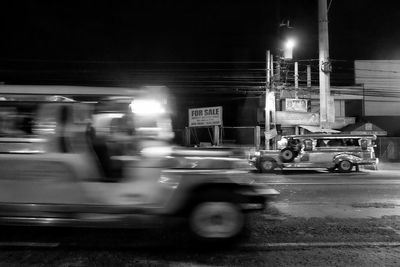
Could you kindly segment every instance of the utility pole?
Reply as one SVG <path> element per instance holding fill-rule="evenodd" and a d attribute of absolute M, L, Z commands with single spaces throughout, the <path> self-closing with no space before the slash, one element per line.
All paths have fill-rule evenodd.
<path fill-rule="evenodd" d="M 311 93 L 312 87 L 311 72 L 311 65 L 307 65 L 307 87 L 309 94 L 310 104 L 311 106 L 311 99 L 312 91 Z"/>
<path fill-rule="evenodd" d="M 298 62 L 294 62 L 294 75 L 295 91 L 295 99 L 298 99 L 298 88 L 299 90 L 298 81 Z M 300 134 L 299 130 L 299 126 L 297 124 L 295 127 L 295 134 L 298 135 Z"/>
<path fill-rule="evenodd" d="M 273 122 L 275 133 L 276 131 L 276 112 L 277 108 L 276 101 L 277 101 L 275 91 L 275 80 L 274 61 L 274 57 L 271 53 L 270 58 L 270 63 L 271 79 L 270 86 L 271 90 L 273 93 L 273 100 L 271 101 L 273 105 L 272 112 L 271 111 L 272 118 L 269 119 Z M 272 149 L 276 149 L 276 144 L 277 146 L 276 139 L 274 136 L 272 144 Z"/>
<path fill-rule="evenodd" d="M 270 80 L 271 78 L 270 82 L 270 86 L 271 88 L 273 87 L 274 77 L 274 61 L 272 53 L 270 56 Z"/>
<path fill-rule="evenodd" d="M 267 50 L 266 57 L 266 78 L 265 99 L 265 130 L 264 134 L 265 138 L 265 149 L 268 150 L 270 149 L 270 143 L 269 145 L 270 135 L 270 108 L 268 105 L 268 98 L 270 89 L 271 79 L 270 75 L 271 71 L 271 59 L 270 50 Z"/>
<path fill-rule="evenodd" d="M 298 62 L 295 62 L 294 65 L 294 74 L 295 90 L 295 97 L 297 100 L 298 96 L 299 83 L 298 66 Z"/>
<path fill-rule="evenodd" d="M 320 96 L 320 124 L 321 128 L 330 128 L 330 124 L 333 123 L 332 118 L 332 114 L 333 110 L 331 110 L 333 105 L 330 105 L 330 77 L 331 67 L 329 59 L 329 46 L 328 23 L 328 19 L 327 0 L 318 0 L 318 10 L 319 38 L 319 74 Z"/>

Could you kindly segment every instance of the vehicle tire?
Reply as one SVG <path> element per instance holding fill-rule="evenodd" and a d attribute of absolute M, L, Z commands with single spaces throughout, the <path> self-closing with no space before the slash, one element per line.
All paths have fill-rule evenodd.
<path fill-rule="evenodd" d="M 343 160 L 339 162 L 337 168 L 338 166 L 338 170 L 343 173 L 346 173 L 351 171 L 353 167 L 353 165 L 350 161 L 346 160 Z"/>
<path fill-rule="evenodd" d="M 296 156 L 295 152 L 291 149 L 289 148 L 285 148 L 281 150 L 280 155 L 282 162 L 288 163 L 289 162 L 293 161 L 293 160 Z"/>
<path fill-rule="evenodd" d="M 216 199 L 212 200 L 203 200 L 194 205 L 189 215 L 188 221 L 189 225 L 189 229 L 197 240 L 208 243 L 218 243 L 232 240 L 240 236 L 244 229 L 245 223 L 245 216 L 237 202 L 229 198 L 221 199 L 219 200 Z"/>
<path fill-rule="evenodd" d="M 263 173 L 273 172 L 276 167 L 277 167 L 277 162 L 272 159 L 263 159 L 265 160 L 261 160 L 260 165 L 260 171 Z"/>

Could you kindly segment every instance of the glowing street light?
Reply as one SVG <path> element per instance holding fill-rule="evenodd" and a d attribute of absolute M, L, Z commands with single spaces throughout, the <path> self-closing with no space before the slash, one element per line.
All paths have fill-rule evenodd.
<path fill-rule="evenodd" d="M 296 45 L 296 41 L 293 39 L 289 39 L 285 42 L 284 47 L 284 54 L 283 52 L 284 59 L 288 59 L 289 60 L 293 58 L 293 49 Z"/>
<path fill-rule="evenodd" d="M 288 39 L 285 44 L 286 49 L 293 49 L 295 47 L 296 43 L 297 42 L 293 39 Z"/>

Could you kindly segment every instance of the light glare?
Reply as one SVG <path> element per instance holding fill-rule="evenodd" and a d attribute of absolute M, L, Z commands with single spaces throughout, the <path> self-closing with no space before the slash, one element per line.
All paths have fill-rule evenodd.
<path fill-rule="evenodd" d="M 288 39 L 285 44 L 285 47 L 288 49 L 293 49 L 295 47 L 296 43 L 294 39 Z"/>
<path fill-rule="evenodd" d="M 131 104 L 131 109 L 133 113 L 143 115 L 149 115 L 165 113 L 165 109 L 164 108 L 161 104 L 160 102 L 153 100 L 133 100 Z"/>

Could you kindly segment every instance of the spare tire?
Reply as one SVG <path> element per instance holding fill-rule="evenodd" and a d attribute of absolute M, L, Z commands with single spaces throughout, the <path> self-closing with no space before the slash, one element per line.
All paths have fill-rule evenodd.
<path fill-rule="evenodd" d="M 294 150 L 290 148 L 283 148 L 280 153 L 280 157 L 282 161 L 282 162 L 289 163 L 287 162 L 292 162 L 293 160 L 296 156 L 296 154 Z"/>

